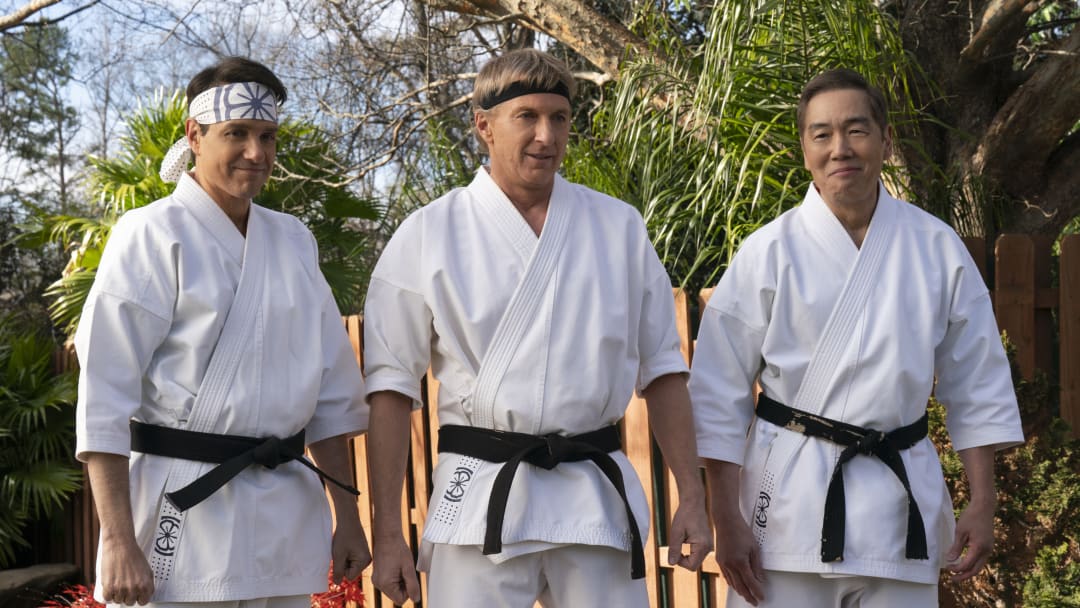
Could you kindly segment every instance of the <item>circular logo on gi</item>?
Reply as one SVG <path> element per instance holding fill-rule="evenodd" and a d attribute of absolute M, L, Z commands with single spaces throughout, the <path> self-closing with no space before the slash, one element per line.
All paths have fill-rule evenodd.
<path fill-rule="evenodd" d="M 165 515 L 160 518 L 158 533 L 154 544 L 155 552 L 165 556 L 170 556 L 174 554 L 179 537 L 180 525 L 180 520 L 173 516 Z"/>
<path fill-rule="evenodd" d="M 457 467 L 453 473 L 443 498 L 451 502 L 460 502 L 463 498 L 465 493 L 465 489 L 473 474 L 473 470 L 465 467 Z"/>
<path fill-rule="evenodd" d="M 766 527 L 767 521 L 767 510 L 771 501 L 770 496 L 764 492 L 760 492 L 755 507 L 754 520 L 756 525 L 763 528 Z"/>

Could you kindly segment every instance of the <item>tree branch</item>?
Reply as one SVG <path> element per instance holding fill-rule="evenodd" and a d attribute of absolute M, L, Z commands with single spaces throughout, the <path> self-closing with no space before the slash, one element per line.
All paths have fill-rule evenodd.
<path fill-rule="evenodd" d="M 20 8 L 9 14 L 4 16 L 0 16 L 0 32 L 5 31 L 22 23 L 36 13 L 41 11 L 50 6 L 58 3 L 61 0 L 33 0 Z"/>
<path fill-rule="evenodd" d="M 481 15 L 494 18 L 514 16 L 516 21 L 532 29 L 550 36 L 567 45 L 611 78 L 617 78 L 619 66 L 629 51 L 645 57 L 656 55 L 645 42 L 620 22 L 606 17 L 581 0 L 428 0 L 429 6 L 466 14 Z"/>
<path fill-rule="evenodd" d="M 1080 93 L 1080 28 L 1076 28 L 1064 42 L 1059 54 L 1049 55 L 1027 81 L 1015 90 L 994 117 L 973 156 L 973 168 L 998 180 L 1003 184 L 1013 182 L 1022 191 L 1031 187 L 1025 183 L 1044 179 L 1044 167 L 1063 136 L 1068 133 L 1080 118 L 1080 106 L 1076 102 Z"/>
<path fill-rule="evenodd" d="M 995 42 L 998 34 L 1013 24 L 1016 19 L 1023 15 L 1023 8 L 1029 4 L 1030 0 L 993 0 L 983 13 L 979 28 L 960 54 L 960 61 L 970 63 L 978 62 L 983 56 L 986 49 Z"/>

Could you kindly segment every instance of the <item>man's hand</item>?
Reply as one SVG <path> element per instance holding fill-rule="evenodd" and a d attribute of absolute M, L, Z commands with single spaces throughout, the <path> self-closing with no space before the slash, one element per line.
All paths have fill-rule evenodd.
<path fill-rule="evenodd" d="M 105 602 L 132 605 L 149 603 L 154 590 L 154 580 L 153 573 L 146 558 L 133 538 L 124 540 L 106 537 L 102 541 L 102 559 L 100 584 Z"/>
<path fill-rule="evenodd" d="M 723 521 L 713 521 L 716 528 L 716 559 L 727 584 L 749 603 L 755 606 L 764 599 L 764 589 L 765 577 L 758 545 L 748 525 L 739 517 L 727 518 Z"/>
<path fill-rule="evenodd" d="M 946 555 L 946 567 L 954 573 L 951 580 L 957 582 L 969 579 L 979 573 L 986 563 L 992 551 L 994 542 L 994 527 L 993 518 L 997 503 L 994 482 L 994 446 L 979 446 L 958 451 L 969 484 L 970 501 L 959 517 L 955 532 L 955 538 Z"/>
<path fill-rule="evenodd" d="M 971 503 L 962 512 L 957 522 L 954 541 L 946 555 L 948 569 L 955 574 L 951 577 L 952 582 L 958 582 L 972 578 L 979 573 L 986 564 L 992 552 L 994 541 L 994 531 L 993 516 L 996 505 L 985 502 Z"/>
<path fill-rule="evenodd" d="M 403 604 L 407 599 L 417 603 L 421 599 L 420 586 L 411 550 L 405 542 L 403 537 L 399 536 L 378 540 L 375 544 L 375 557 L 372 581 L 375 587 L 390 598 L 396 604 Z"/>
<path fill-rule="evenodd" d="M 339 524 L 333 533 L 332 548 L 332 562 L 333 566 L 331 578 L 332 582 L 340 584 L 344 580 L 352 581 L 358 578 L 362 572 L 372 561 L 371 555 L 364 530 L 357 520 L 346 525 Z"/>
<path fill-rule="evenodd" d="M 102 551 L 101 576 L 98 582 L 106 602 L 132 605 L 149 603 L 154 590 L 153 572 L 135 537 L 130 498 L 128 460 L 126 456 L 96 452 L 86 453 L 89 482 L 94 493 L 95 503 L 100 522 Z"/>
<path fill-rule="evenodd" d="M 706 556 L 713 547 L 712 537 L 704 507 L 703 500 L 681 502 L 672 520 L 668 537 L 669 541 L 668 556 L 669 565 L 677 565 L 691 571 L 698 570 Z M 681 550 L 682 544 L 690 545 L 690 554 L 682 554 Z"/>
<path fill-rule="evenodd" d="M 749 604 L 756 606 L 764 599 L 765 576 L 761 561 L 760 549 L 749 526 L 743 518 L 738 504 L 740 465 L 730 462 L 707 459 L 705 465 L 710 496 L 711 517 L 716 533 L 716 560 L 729 587 L 736 591 Z"/>

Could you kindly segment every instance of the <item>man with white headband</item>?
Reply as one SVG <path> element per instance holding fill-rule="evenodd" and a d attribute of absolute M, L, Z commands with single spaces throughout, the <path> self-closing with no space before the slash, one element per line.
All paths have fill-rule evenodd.
<path fill-rule="evenodd" d="M 81 368 L 77 417 L 77 458 L 86 461 L 101 523 L 96 598 L 114 605 L 282 608 L 310 606 L 309 594 L 326 590 L 331 557 L 334 580 L 357 577 L 371 560 L 349 479 L 348 437 L 366 429 L 367 411 L 359 369 L 328 285 L 319 270 L 315 238 L 296 218 L 252 204 L 269 178 L 276 154 L 277 108 L 287 98 L 284 86 L 265 65 L 233 56 L 197 74 L 188 86 L 189 111 L 184 137 L 170 150 L 160 175 L 178 185 L 170 196 L 122 215 L 112 232 L 74 338 Z M 328 482 L 329 508 L 321 479 Z"/>
<path fill-rule="evenodd" d="M 676 481 L 681 501 L 668 535 L 671 563 L 697 570 L 711 545 L 695 451 L 683 357 L 676 328 L 670 280 L 650 243 L 640 213 L 623 202 L 564 180 L 557 173 L 567 147 L 575 82 L 564 64 L 536 50 L 515 50 L 487 63 L 476 78 L 473 100 L 475 133 L 491 159 L 467 187 L 456 189 L 408 217 L 389 242 L 374 271 L 365 306 L 365 364 L 372 415 L 370 451 L 375 506 L 373 583 L 396 602 L 420 598 L 413 558 L 402 537 L 400 499 L 407 456 L 410 408 L 420 405 L 419 379 L 430 366 L 438 380 L 439 458 L 420 554 L 420 568 L 429 572 L 428 600 L 437 607 L 532 606 L 538 598 L 545 607 L 599 606 L 648 607 L 642 546 L 651 520 L 640 482 L 622 450 L 617 426 L 636 387 L 645 398 L 653 430 Z"/>

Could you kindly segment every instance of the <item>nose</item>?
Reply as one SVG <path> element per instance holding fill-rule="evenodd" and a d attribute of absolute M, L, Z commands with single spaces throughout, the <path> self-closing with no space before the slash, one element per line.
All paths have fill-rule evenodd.
<path fill-rule="evenodd" d="M 837 136 L 832 138 L 832 144 L 830 154 L 832 158 L 847 158 L 851 153 L 851 147 L 847 135 L 843 134 L 838 134 Z"/>
<path fill-rule="evenodd" d="M 262 162 L 266 155 L 266 151 L 264 148 L 264 143 L 256 136 L 245 139 L 243 154 L 244 159 L 254 163 Z"/>
<path fill-rule="evenodd" d="M 550 144 L 554 143 L 556 130 L 554 123 L 550 118 L 543 118 L 538 120 L 536 125 L 535 136 L 536 141 L 546 144 Z"/>

